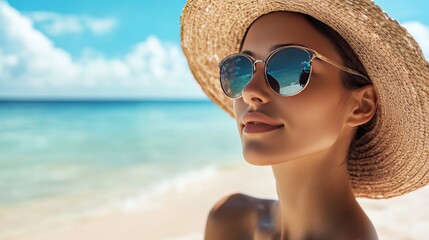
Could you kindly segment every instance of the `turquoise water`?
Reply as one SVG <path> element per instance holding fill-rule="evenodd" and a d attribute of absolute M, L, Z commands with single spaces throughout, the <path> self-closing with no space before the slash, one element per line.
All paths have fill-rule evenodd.
<path fill-rule="evenodd" d="M 40 214 L 48 214 L 52 210 L 51 218 L 58 214 L 83 212 L 96 206 L 106 206 L 121 199 L 129 199 L 150 188 L 156 188 L 156 184 L 163 183 L 197 172 L 203 174 L 219 166 L 231 166 L 242 160 L 240 140 L 235 121 L 210 101 L 152 101 L 94 102 L 76 101 L 74 102 L 0 102 L 0 193 L 0 226 L 10 226 L 17 223 L 23 224 L 32 220 L 29 216 L 17 217 L 16 213 L 30 209 L 37 211 L 38 207 L 49 205 L 48 209 L 40 210 Z"/>

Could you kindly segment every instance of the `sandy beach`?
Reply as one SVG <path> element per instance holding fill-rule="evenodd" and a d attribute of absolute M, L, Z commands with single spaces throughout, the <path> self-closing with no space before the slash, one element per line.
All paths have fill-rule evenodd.
<path fill-rule="evenodd" d="M 235 167 L 213 170 L 201 180 L 188 182 L 179 182 L 149 196 L 141 203 L 135 206 L 95 216 L 82 218 L 68 224 L 54 227 L 47 231 L 43 231 L 27 236 L 23 236 L 15 239 L 58 240 L 92 239 L 115 240 L 122 239 L 168 240 L 203 239 L 206 217 L 213 204 L 223 196 L 237 192 L 248 194 L 256 197 L 276 199 L 275 183 L 270 167 L 253 166 L 245 163 Z M 429 187 L 426 187 L 400 197 L 382 200 L 358 199 L 364 209 L 373 222 L 381 239 L 426 239 L 429 234 L 429 211 L 427 204 L 429 197 Z"/>

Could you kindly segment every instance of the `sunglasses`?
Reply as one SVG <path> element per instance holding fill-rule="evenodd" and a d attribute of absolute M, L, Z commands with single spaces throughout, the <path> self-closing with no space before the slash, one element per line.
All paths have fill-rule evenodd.
<path fill-rule="evenodd" d="M 364 78 L 368 81 L 370 81 L 367 77 L 357 71 L 341 65 L 329 59 L 312 49 L 297 45 L 288 45 L 276 49 L 270 53 L 266 60 L 257 60 L 245 53 L 235 53 L 227 56 L 219 63 L 220 73 L 220 82 L 223 92 L 230 98 L 238 98 L 242 96 L 242 90 L 250 81 L 256 69 L 256 63 L 261 62 L 265 62 L 265 79 L 272 90 L 276 93 L 282 96 L 293 96 L 304 90 L 308 84 L 312 71 L 312 63 L 313 59 L 317 58 L 329 63 L 338 68 L 350 73 Z"/>

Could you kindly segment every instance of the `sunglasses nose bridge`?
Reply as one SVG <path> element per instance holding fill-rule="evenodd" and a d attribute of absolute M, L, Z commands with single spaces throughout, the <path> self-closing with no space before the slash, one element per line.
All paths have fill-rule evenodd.
<path fill-rule="evenodd" d="M 256 63 L 260 62 L 264 62 L 265 61 L 261 60 L 258 59 L 254 61 L 253 66 L 253 71 L 256 71 Z"/>

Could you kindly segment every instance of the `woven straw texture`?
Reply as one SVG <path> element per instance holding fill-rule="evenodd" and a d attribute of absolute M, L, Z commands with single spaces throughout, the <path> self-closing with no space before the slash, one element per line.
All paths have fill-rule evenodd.
<path fill-rule="evenodd" d="M 397 21 L 389 17 L 380 7 L 370 0 L 332 0 L 328 1 L 310 0 L 188 0 L 181 15 L 181 42 L 183 51 L 188 61 L 191 72 L 207 96 L 215 103 L 233 117 L 232 100 L 224 95 L 219 83 L 219 71 L 218 64 L 225 56 L 239 51 L 240 43 L 248 26 L 261 15 L 274 11 L 287 11 L 300 12 L 312 16 L 330 26 L 343 36 L 353 49 L 366 69 L 378 94 L 379 106 L 374 127 L 352 145 L 348 166 L 353 191 L 356 197 L 379 198 L 387 198 L 403 194 L 427 185 L 429 180 L 429 65 L 416 41 Z"/>

